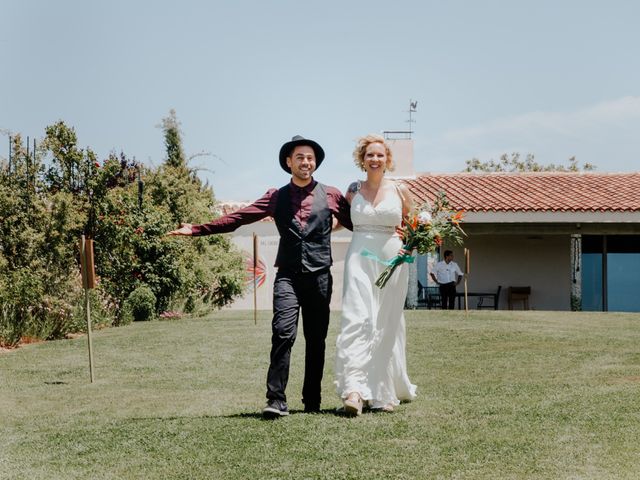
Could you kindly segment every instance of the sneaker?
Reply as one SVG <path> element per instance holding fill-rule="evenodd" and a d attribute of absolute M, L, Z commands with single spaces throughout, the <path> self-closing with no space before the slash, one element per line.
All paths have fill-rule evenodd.
<path fill-rule="evenodd" d="M 320 413 L 320 405 L 318 404 L 311 404 L 309 405 L 305 404 L 304 408 L 304 412 L 307 413 Z"/>
<path fill-rule="evenodd" d="M 262 414 L 265 419 L 273 419 L 289 415 L 288 408 L 286 402 L 281 400 L 273 399 L 267 400 L 267 405 L 262 409 Z"/>

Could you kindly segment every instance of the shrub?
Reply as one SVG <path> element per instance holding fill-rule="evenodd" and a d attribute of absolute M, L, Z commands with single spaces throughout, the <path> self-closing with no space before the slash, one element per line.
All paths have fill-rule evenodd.
<path fill-rule="evenodd" d="M 37 313 L 41 313 L 40 305 L 43 294 L 43 283 L 27 269 L 23 268 L 10 273 L 0 293 L 0 336 L 4 345 L 16 345 L 22 337 L 31 336 L 35 326 Z"/>
<path fill-rule="evenodd" d="M 164 235 L 182 221 L 202 222 L 211 219 L 215 200 L 212 189 L 201 181 L 182 154 L 177 120 L 173 114 L 162 124 L 166 134 L 168 159 L 162 167 L 148 169 L 121 155 L 112 154 L 100 163 L 91 149 L 80 149 L 75 131 L 60 121 L 46 128 L 46 136 L 36 149 L 28 152 L 19 134 L 12 137 L 10 164 L 0 157 L 0 344 L 17 344 L 22 337 L 57 338 L 86 329 L 84 310 L 85 297 L 79 282 L 79 240 L 82 235 L 94 239 L 97 286 L 90 293 L 92 324 L 117 325 L 134 320 L 147 320 L 171 308 L 203 313 L 226 305 L 242 292 L 244 266 L 241 257 L 224 236 L 214 236 L 203 239 L 169 239 Z"/>
<path fill-rule="evenodd" d="M 123 315 L 130 318 L 135 321 L 143 321 L 155 319 L 156 307 L 156 296 L 148 285 L 142 285 L 134 290 L 127 298 L 125 302 Z"/>
<path fill-rule="evenodd" d="M 570 301 L 571 307 L 571 311 L 582 311 L 582 301 L 581 297 L 577 296 L 578 295 L 571 294 Z"/>
<path fill-rule="evenodd" d="M 46 272 L 22 268 L 0 275 L 0 344 L 11 346 L 18 344 L 25 337 L 30 337 L 49 340 L 62 338 L 68 333 L 86 330 L 83 311 L 84 305 L 84 297 L 78 280 L 73 277 L 69 278 L 64 284 L 66 294 L 52 295 L 46 292 L 52 282 L 46 285 L 40 280 L 46 277 Z"/>

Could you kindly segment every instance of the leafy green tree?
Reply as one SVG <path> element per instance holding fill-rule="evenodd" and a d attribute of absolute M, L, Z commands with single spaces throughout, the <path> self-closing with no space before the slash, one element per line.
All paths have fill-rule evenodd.
<path fill-rule="evenodd" d="M 187 310 L 194 310 L 198 304 L 223 306 L 232 301 L 234 297 L 242 293 L 243 285 L 243 261 L 241 256 L 225 236 L 215 235 L 204 238 L 185 239 L 171 239 L 184 251 L 182 276 L 182 295 L 186 300 L 185 306 Z M 174 227 L 183 222 L 202 223 L 210 220 L 213 216 L 216 203 L 212 189 L 201 181 L 194 169 L 190 169 L 182 151 L 182 140 L 175 111 L 171 110 L 169 116 L 162 120 L 167 150 L 166 162 L 156 171 L 148 174 L 146 184 L 153 203 L 159 207 L 166 208 L 170 213 Z M 180 157 L 174 154 L 179 151 Z"/>
<path fill-rule="evenodd" d="M 159 313 L 167 309 L 172 300 L 180 295 L 184 281 L 181 275 L 181 266 L 184 261 L 179 245 L 166 241 L 164 235 L 173 225 L 170 214 L 166 208 L 153 204 L 148 196 L 143 197 L 142 209 L 138 204 L 137 184 L 131 183 L 111 188 L 98 206 L 97 215 L 96 244 L 96 266 L 101 286 L 112 299 L 117 320 L 116 324 L 121 321 L 123 303 L 130 294 L 139 287 L 148 286 L 157 298 L 156 306 Z M 118 160 L 113 158 L 105 163 L 105 170 Z"/>
<path fill-rule="evenodd" d="M 12 138 L 12 162 L 0 159 L 0 344 L 15 344 L 21 337 L 58 338 L 71 331 L 84 329 L 82 293 L 79 271 L 79 239 L 82 234 L 94 239 L 98 285 L 91 293 L 93 317 L 101 323 L 117 325 L 124 320 L 123 305 L 133 292 L 151 290 L 157 314 L 171 307 L 191 311 L 224 306 L 243 290 L 243 260 L 224 236 L 213 236 L 186 242 L 166 237 L 167 232 L 186 219 L 202 222 L 211 218 L 215 202 L 211 188 L 203 184 L 185 160 L 177 117 L 173 110 L 164 121 L 167 160 L 160 168 L 148 169 L 120 155 L 111 154 L 101 165 L 90 148 L 80 149 L 74 129 L 60 121 L 46 128 L 46 134 L 38 149 L 28 153 L 19 134 Z M 140 190 L 139 178 L 145 178 L 147 187 Z"/>
<path fill-rule="evenodd" d="M 123 303 L 133 291 L 144 286 L 149 286 L 156 298 L 157 314 L 173 307 L 193 311 L 200 307 L 204 310 L 225 305 L 242 292 L 243 282 L 243 258 L 234 250 L 226 237 L 218 236 L 196 239 L 187 242 L 168 238 L 164 235 L 179 223 L 187 220 L 203 222 L 211 218 L 215 200 L 211 188 L 204 185 L 183 160 L 182 142 L 174 110 L 164 119 L 167 159 L 159 168 L 148 169 L 130 162 L 122 155 L 119 159 L 112 155 L 101 167 L 97 177 L 104 176 L 97 184 L 110 186 L 104 196 L 98 188 L 94 187 L 97 220 L 96 239 L 96 251 L 101 257 L 97 263 L 102 285 L 112 299 L 118 323 L 122 320 Z M 142 197 L 142 206 L 138 206 L 138 188 L 134 180 L 138 171 L 145 181 Z M 175 152 L 180 152 L 180 161 L 176 162 Z"/>
<path fill-rule="evenodd" d="M 11 169 L 6 161 L 0 165 L 0 258 L 0 315 L 0 342 L 13 344 L 25 336 L 34 336 L 42 338 L 54 338 L 66 332 L 72 324 L 77 329 L 77 323 L 73 315 L 73 303 L 79 299 L 80 289 L 76 287 L 76 264 L 72 246 L 68 245 L 66 231 L 74 216 L 68 214 L 69 198 L 59 201 L 47 195 L 48 186 L 41 176 L 44 169 L 42 161 L 44 148 L 28 154 L 19 134 L 12 139 L 12 154 Z M 67 198 L 67 193 L 60 193 Z"/>
<path fill-rule="evenodd" d="M 161 124 L 163 131 L 166 150 L 166 156 L 165 160 L 158 170 L 151 175 L 147 182 L 151 190 L 152 200 L 155 204 L 167 206 L 175 224 L 194 220 L 194 214 L 200 218 L 204 214 L 208 217 L 215 206 L 215 199 L 212 189 L 201 181 L 195 169 L 190 168 L 182 147 L 182 138 L 175 110 L 171 109 L 167 117 L 163 118 Z"/>
<path fill-rule="evenodd" d="M 533 154 L 528 154 L 522 160 L 520 153 L 514 152 L 509 155 L 505 153 L 501 156 L 499 161 L 490 160 L 483 162 L 476 158 L 466 161 L 466 167 L 464 171 L 469 172 L 530 172 L 563 171 L 574 172 L 581 171 L 590 171 L 595 170 L 595 166 L 589 163 L 579 165 L 575 156 L 570 157 L 568 165 L 554 164 L 543 165 L 536 162 Z"/>
<path fill-rule="evenodd" d="M 163 130 L 165 138 L 165 146 L 167 154 L 166 163 L 167 166 L 186 169 L 187 163 L 184 152 L 182 142 L 182 133 L 180 129 L 180 124 L 177 118 L 175 110 L 171 109 L 168 116 L 162 119 L 161 127 Z"/>

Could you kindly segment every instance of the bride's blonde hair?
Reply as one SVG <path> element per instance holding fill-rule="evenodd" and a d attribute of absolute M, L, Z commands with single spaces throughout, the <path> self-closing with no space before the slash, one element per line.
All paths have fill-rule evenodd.
<path fill-rule="evenodd" d="M 393 155 L 391 149 L 382 136 L 374 134 L 369 134 L 358 139 L 355 150 L 353 152 L 354 164 L 363 171 L 365 171 L 364 164 L 364 158 L 368 145 L 375 143 L 381 143 L 385 148 L 386 156 L 387 158 L 385 168 L 389 171 L 393 171 L 395 167 L 393 160 Z"/>

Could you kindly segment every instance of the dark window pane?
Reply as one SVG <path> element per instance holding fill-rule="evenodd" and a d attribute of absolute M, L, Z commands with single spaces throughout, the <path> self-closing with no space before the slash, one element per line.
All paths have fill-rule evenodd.
<path fill-rule="evenodd" d="M 602 296 L 602 254 L 598 253 L 588 253 L 583 255 L 582 260 L 582 309 L 585 311 L 602 311 L 603 307 Z"/>
<path fill-rule="evenodd" d="M 608 311 L 613 311 L 636 312 L 640 311 L 640 295 L 638 295 L 638 288 L 640 284 L 640 254 L 626 253 L 611 253 L 607 255 L 607 275 Z"/>
<path fill-rule="evenodd" d="M 583 235 L 582 238 L 582 253 L 603 253 L 603 237 L 600 235 Z"/>
<path fill-rule="evenodd" d="M 614 236 L 607 236 L 607 251 L 610 253 L 640 253 L 640 236 L 636 235 L 616 235 Z"/>

